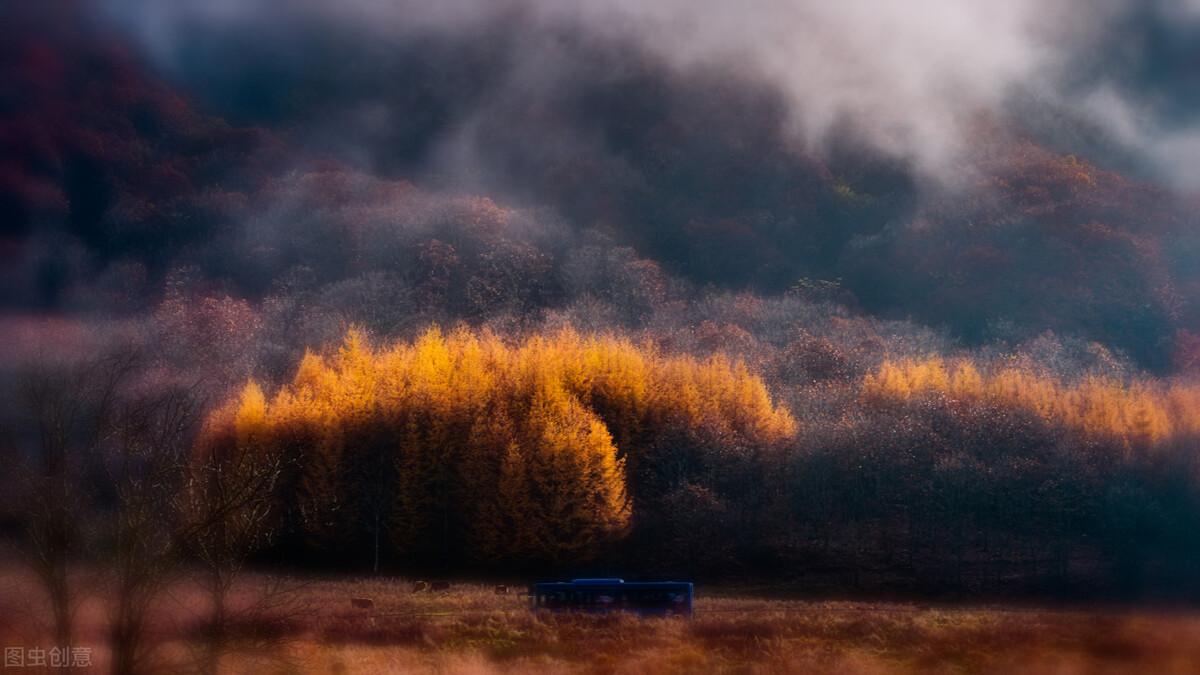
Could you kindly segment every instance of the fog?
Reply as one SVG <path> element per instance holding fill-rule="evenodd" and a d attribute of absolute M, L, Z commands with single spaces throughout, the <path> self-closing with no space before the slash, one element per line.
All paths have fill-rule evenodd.
<path fill-rule="evenodd" d="M 1194 0 L 1064 0 L 1003 2 L 935 0 L 907 3 L 867 0 L 839 3 L 767 0 L 744 4 L 671 0 L 649 3 L 620 0 L 580 3 L 539 0 L 412 2 L 357 0 L 332 4 L 313 2 L 151 2 L 127 0 L 110 7 L 110 17 L 132 32 L 165 70 L 228 103 L 245 101 L 257 78 L 285 72 L 307 87 L 317 82 L 336 94 L 377 77 L 375 90 L 342 99 L 337 119 L 307 120 L 310 133 L 330 133 L 319 121 L 360 126 L 359 145 L 342 140 L 342 152 L 372 155 L 372 142 L 419 113 L 388 89 L 390 83 L 438 88 L 447 82 L 394 80 L 394 71 L 414 68 L 394 54 L 411 54 L 416 46 L 451 49 L 458 66 L 475 61 L 478 67 L 446 101 L 448 113 L 436 126 L 438 145 L 428 153 L 438 169 L 485 181 L 496 166 L 480 165 L 479 119 L 504 112 L 513 98 L 552 104 L 611 74 L 592 61 L 598 53 L 621 52 L 624 68 L 646 58 L 681 78 L 712 71 L 777 92 L 787 104 L 787 140 L 816 153 L 847 132 L 889 156 L 910 162 L 923 177 L 953 184 L 969 161 L 976 124 L 1009 121 L 1013 97 L 1057 110 L 1097 129 L 1103 144 L 1136 154 L 1147 173 L 1184 189 L 1195 188 L 1196 112 L 1197 81 L 1187 64 L 1194 61 L 1200 12 Z M 590 152 L 598 148 L 583 129 L 545 128 L 545 138 Z"/>

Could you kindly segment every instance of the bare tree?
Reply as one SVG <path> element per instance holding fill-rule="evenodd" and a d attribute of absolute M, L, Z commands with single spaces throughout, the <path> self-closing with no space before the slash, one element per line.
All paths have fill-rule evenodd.
<path fill-rule="evenodd" d="M 193 554 L 203 570 L 205 590 L 210 600 L 211 612 L 206 629 L 206 647 L 203 662 L 203 672 L 216 673 L 229 638 L 230 611 L 228 605 L 228 596 L 250 553 L 268 541 L 272 533 L 274 488 L 282 473 L 282 459 L 278 453 L 266 452 L 260 447 L 237 443 L 235 438 L 207 438 L 201 444 L 188 472 L 186 488 L 179 493 L 179 507 L 185 518 L 179 534 L 179 545 Z M 273 595 L 275 589 L 269 589 L 265 597 Z"/>
<path fill-rule="evenodd" d="M 27 365 L 17 374 L 15 396 L 19 418 L 14 420 L 11 438 L 21 493 L 16 500 L 24 516 L 28 559 L 50 602 L 57 644 L 71 644 L 75 589 L 71 585 L 70 566 L 85 543 L 92 494 L 83 477 L 112 430 L 111 415 L 120 389 L 134 371 L 136 356 L 133 350 L 120 348 L 98 356 L 84 358 L 42 357 Z"/>
<path fill-rule="evenodd" d="M 25 517 L 28 557 L 50 600 L 57 644 L 71 644 L 73 611 L 77 593 L 71 584 L 70 569 L 88 543 L 105 562 L 113 590 L 109 634 L 113 673 L 143 672 L 150 666 L 151 646 L 147 630 L 150 607 L 176 575 L 185 556 L 191 556 L 203 567 L 213 605 L 205 670 L 215 673 L 227 631 L 226 597 L 249 552 L 268 537 L 274 486 L 282 469 L 279 458 L 229 444 L 219 452 L 193 451 L 206 388 L 203 381 L 185 382 L 155 376 L 145 352 L 124 345 L 96 356 L 43 358 L 23 369 L 13 381 L 18 406 L 6 434 L 7 450 L 17 457 L 18 485 L 22 486 L 15 505 Z M 278 589 L 273 589 L 265 602 L 278 604 Z"/>
<path fill-rule="evenodd" d="M 185 485 L 185 469 L 200 407 L 193 388 L 172 384 L 143 383 L 143 389 L 122 401 L 114 414 L 112 443 L 102 462 L 111 488 L 111 548 L 115 595 L 109 635 L 114 673 L 134 673 L 143 671 L 150 650 L 146 637 L 146 623 L 151 603 L 173 577 L 179 557 L 179 515 L 175 508 L 176 497 Z"/>

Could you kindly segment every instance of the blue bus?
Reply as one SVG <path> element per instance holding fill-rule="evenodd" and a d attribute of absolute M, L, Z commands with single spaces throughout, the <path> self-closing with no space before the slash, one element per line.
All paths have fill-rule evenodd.
<path fill-rule="evenodd" d="M 535 610 L 594 612 L 627 611 L 645 615 L 676 616 L 691 616 L 693 609 L 693 584 L 689 582 L 627 582 L 618 578 L 586 578 L 563 582 L 535 583 L 530 590 L 531 608 Z"/>

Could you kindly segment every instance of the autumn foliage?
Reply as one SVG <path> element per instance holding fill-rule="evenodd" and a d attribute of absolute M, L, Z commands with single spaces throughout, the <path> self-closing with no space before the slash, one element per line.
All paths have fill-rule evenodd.
<path fill-rule="evenodd" d="M 474 91 L 509 86 L 454 74 L 468 49 L 399 51 L 378 69 L 389 85 L 352 76 L 327 97 L 270 71 L 276 92 L 255 87 L 254 106 L 277 97 L 278 115 L 215 118 L 146 70 L 134 55 L 71 17 L 75 3 L 11 3 L 0 38 L 0 71 L 12 92 L 0 109 L 0 135 L 13 147 L 0 162 L 0 326 L 12 357 L 129 329 L 154 357 L 145 378 L 195 383 L 200 399 L 258 377 L 209 413 L 192 457 L 212 491 L 259 482 L 226 470 L 255 455 L 282 469 L 270 487 L 271 555 L 289 564 L 319 553 L 332 565 L 567 567 L 585 562 L 607 570 L 669 574 L 825 578 L 830 585 L 1013 590 L 1016 584 L 1174 587 L 1174 579 L 1200 580 L 1199 386 L 1179 379 L 1200 373 L 1200 248 L 1193 205 L 1093 162 L 1044 147 L 1019 129 L 979 122 L 957 187 L 929 185 L 914 168 L 851 143 L 812 154 L 784 138 L 777 99 L 713 72 L 682 79 L 590 44 L 605 77 L 568 77 L 580 94 L 496 107 L 487 116 L 432 113 Z M 357 129 L 364 109 L 392 110 L 385 138 L 363 155 L 322 152 L 351 89 L 372 104 L 344 106 Z M 473 157 L 482 173 L 460 184 L 425 165 L 439 139 L 459 139 L 461 119 L 492 149 Z M 311 50 L 302 63 L 357 65 L 298 39 Z M 229 530 L 258 534 L 258 513 L 233 513 Z M 6 391 L 0 413 L 17 429 L 26 416 Z M 33 442 L 41 433 L 8 431 L 2 451 Z M 44 309 L 56 317 L 48 328 L 26 329 Z M 287 132 L 237 127 L 257 120 Z M 462 322 L 470 329 L 416 331 Z"/>
<path fill-rule="evenodd" d="M 644 470 L 660 429 L 686 429 L 704 432 L 708 438 L 741 439 L 750 444 L 774 444 L 794 434 L 796 424 L 787 412 L 774 406 L 761 380 L 721 355 L 705 360 L 667 354 L 614 337 L 585 337 L 568 330 L 511 344 L 490 333 L 459 329 L 446 333 L 434 328 L 413 341 L 374 347 L 360 330 L 350 329 L 339 349 L 327 355 L 306 353 L 291 382 L 267 398 L 256 382 L 247 383 L 237 402 L 210 420 L 207 433 L 241 445 L 291 458 L 296 469 L 280 495 L 280 512 L 317 548 L 326 549 L 355 541 L 370 541 L 406 559 L 429 560 L 462 555 L 482 562 L 536 560 L 556 563 L 587 559 L 626 533 L 637 498 L 629 473 Z"/>
<path fill-rule="evenodd" d="M 1058 424 L 1085 434 L 1112 437 L 1143 448 L 1171 439 L 1200 434 L 1200 386 L 1182 383 L 1168 384 L 1154 380 L 1123 382 L 1110 378 L 1091 376 L 1076 382 L 1069 382 L 1029 367 L 1011 366 L 983 370 L 967 359 L 950 360 L 931 357 L 924 359 L 886 361 L 874 372 L 865 377 L 862 387 L 864 397 L 878 399 L 909 399 L 914 396 L 936 394 L 967 401 L 987 401 L 1032 412 L 1050 424 Z"/>

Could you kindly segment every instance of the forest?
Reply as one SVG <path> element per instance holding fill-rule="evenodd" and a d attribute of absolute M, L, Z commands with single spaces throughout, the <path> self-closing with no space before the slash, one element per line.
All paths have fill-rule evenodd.
<path fill-rule="evenodd" d="M 732 15 L 724 3 L 598 1 L 573 10 L 540 0 L 446 3 L 228 3 L 67 0 L 0 7 L 0 467 L 0 580 L 11 569 L 59 646 L 79 637 L 77 617 L 102 604 L 112 672 L 143 672 L 160 604 L 187 578 L 208 608 L 190 635 L 211 650 L 203 672 L 219 672 L 224 641 L 286 634 L 279 625 L 239 629 L 234 611 L 253 575 L 496 580 L 620 576 L 754 584 L 807 598 L 1193 603 L 1200 598 L 1200 214 L 1196 182 L 1200 101 L 1195 72 L 1200 16 L 1180 2 L 946 3 L 924 0 L 933 24 L 874 1 L 855 11 L 799 0 Z M 530 625 L 521 645 L 570 644 L 576 624 Z M 22 629 L 14 608 L 0 596 L 0 638 Z M 405 625 L 395 629 L 422 650 L 437 632 Z M 738 600 L 746 626 L 753 635 L 758 601 Z M 870 616 L 900 643 L 911 627 Z M 759 627 L 792 637 L 792 624 L 777 617 Z M 636 639 L 620 622 L 595 628 Z"/>
<path fill-rule="evenodd" d="M 260 490 L 243 556 L 275 564 L 377 570 L 628 570 L 721 577 L 753 573 L 829 589 L 875 587 L 901 592 L 1128 593 L 1196 589 L 1200 412 L 1200 269 L 1194 204 L 1102 137 L 1063 153 L 1062 118 L 975 113 L 968 127 L 974 148 L 953 160 L 966 186 L 884 151 L 851 128 L 833 130 L 825 150 L 803 148 L 787 138 L 787 98 L 764 83 L 715 66 L 679 70 L 669 58 L 563 20 L 564 43 L 522 40 L 542 29 L 501 17 L 485 22 L 486 49 L 455 29 L 439 37 L 460 50 L 426 49 L 411 35 L 373 37 L 362 46 L 411 88 L 383 89 L 339 58 L 356 47 L 300 9 L 290 30 L 313 39 L 308 55 L 340 78 L 338 85 L 292 69 L 254 81 L 269 64 L 238 25 L 199 25 L 177 45 L 185 56 L 164 67 L 122 32 L 130 15 L 97 16 L 70 4 L 11 12 L 3 48 L 4 207 L 5 450 L 14 461 L 3 518 L 7 532 L 29 532 L 30 475 L 78 495 L 70 520 L 120 512 L 123 493 L 110 484 L 115 461 L 140 490 L 138 449 L 170 412 L 170 483 L 195 483 L 207 470 L 238 466 Z M 474 184 L 430 172 L 444 131 L 472 106 L 468 89 L 494 93 L 472 151 Z M 497 56 L 554 50 L 571 78 L 533 81 L 528 110 L 517 105 Z M 331 106 L 363 100 L 413 115 L 380 138 Z M 261 94 L 194 78 L 238 64 L 230 82 L 253 82 Z M 335 138 L 372 151 L 348 155 L 315 118 L 345 125 Z M 583 153 L 532 143 L 539 126 Z M 79 550 L 103 558 L 111 531 Z M 229 62 L 213 61 L 206 41 L 227 51 Z M 521 175 L 520 189 L 494 178 Z M 285 96 L 285 83 L 311 98 Z"/>
<path fill-rule="evenodd" d="M 255 381 L 208 418 L 200 445 L 207 458 L 245 457 L 286 466 L 272 501 L 280 548 L 329 554 L 378 568 L 380 559 L 414 567 L 561 569 L 587 564 L 636 566 L 673 573 L 799 575 L 840 570 L 852 576 L 840 583 L 858 585 L 862 574 L 898 587 L 1012 592 L 1018 588 L 1145 590 L 1187 579 L 1194 559 L 1195 491 L 1196 387 L 1089 377 L 1070 384 L 1021 366 L 998 366 L 988 373 L 967 360 L 883 362 L 874 373 L 823 387 L 837 390 L 838 420 L 808 426 L 772 400 L 762 379 L 719 351 L 706 360 L 662 354 L 654 345 L 564 331 L 510 346 L 495 335 L 460 328 L 446 335 L 433 328 L 412 342 L 374 348 L 356 328 L 326 358 L 306 352 L 292 379 L 269 398 Z"/>

